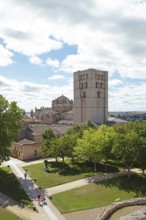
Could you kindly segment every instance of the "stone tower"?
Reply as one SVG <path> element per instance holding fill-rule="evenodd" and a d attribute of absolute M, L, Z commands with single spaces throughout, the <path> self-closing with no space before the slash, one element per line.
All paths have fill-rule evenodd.
<path fill-rule="evenodd" d="M 108 72 L 106 71 L 102 71 L 94 69 L 90 69 L 86 70 L 74 72 L 74 124 L 78 124 L 83 123 L 90 120 L 91 121 L 97 124 L 101 124 L 106 122 L 108 118 Z"/>

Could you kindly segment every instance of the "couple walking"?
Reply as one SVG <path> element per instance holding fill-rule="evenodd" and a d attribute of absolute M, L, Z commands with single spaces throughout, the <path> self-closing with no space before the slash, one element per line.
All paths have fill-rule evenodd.
<path fill-rule="evenodd" d="M 46 201 L 45 196 L 42 192 L 42 195 L 40 192 L 37 196 L 38 201 L 38 205 L 46 205 Z"/>

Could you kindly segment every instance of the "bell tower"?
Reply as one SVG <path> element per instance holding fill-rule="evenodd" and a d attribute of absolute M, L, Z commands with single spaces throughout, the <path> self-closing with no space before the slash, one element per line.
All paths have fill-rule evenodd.
<path fill-rule="evenodd" d="M 90 120 L 90 121 L 95 123 L 97 124 L 101 124 L 106 122 L 108 118 L 108 72 L 106 71 L 102 71 L 94 69 L 89 69 L 87 70 L 86 70 L 74 72 L 74 124 L 78 124 L 83 123 Z"/>

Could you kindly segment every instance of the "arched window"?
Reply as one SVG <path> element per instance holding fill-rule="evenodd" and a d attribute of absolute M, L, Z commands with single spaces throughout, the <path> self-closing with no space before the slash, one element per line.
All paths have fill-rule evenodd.
<path fill-rule="evenodd" d="M 102 90 L 103 86 L 103 83 L 100 83 L 100 87 Z"/>
<path fill-rule="evenodd" d="M 99 82 L 96 82 L 96 88 L 99 88 Z"/>
<path fill-rule="evenodd" d="M 101 79 L 104 80 L 104 76 L 103 74 Z"/>
<path fill-rule="evenodd" d="M 101 91 L 98 91 L 97 94 L 97 98 L 99 98 L 97 99 L 102 98 L 102 94 Z"/>
<path fill-rule="evenodd" d="M 88 87 L 88 83 L 86 82 L 85 81 L 83 88 L 87 88 Z"/>
<path fill-rule="evenodd" d="M 83 87 L 83 83 L 80 83 L 80 89 L 84 88 Z"/>

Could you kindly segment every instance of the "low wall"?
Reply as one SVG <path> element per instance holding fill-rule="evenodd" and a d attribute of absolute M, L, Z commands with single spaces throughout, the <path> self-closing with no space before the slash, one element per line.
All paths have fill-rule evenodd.
<path fill-rule="evenodd" d="M 130 206 L 139 205 L 146 205 L 146 198 L 145 198 L 137 197 L 139 198 L 130 199 L 132 200 L 127 200 L 122 202 L 114 203 L 111 205 L 102 210 L 97 217 L 96 220 L 108 220 L 111 215 L 119 209 Z"/>

